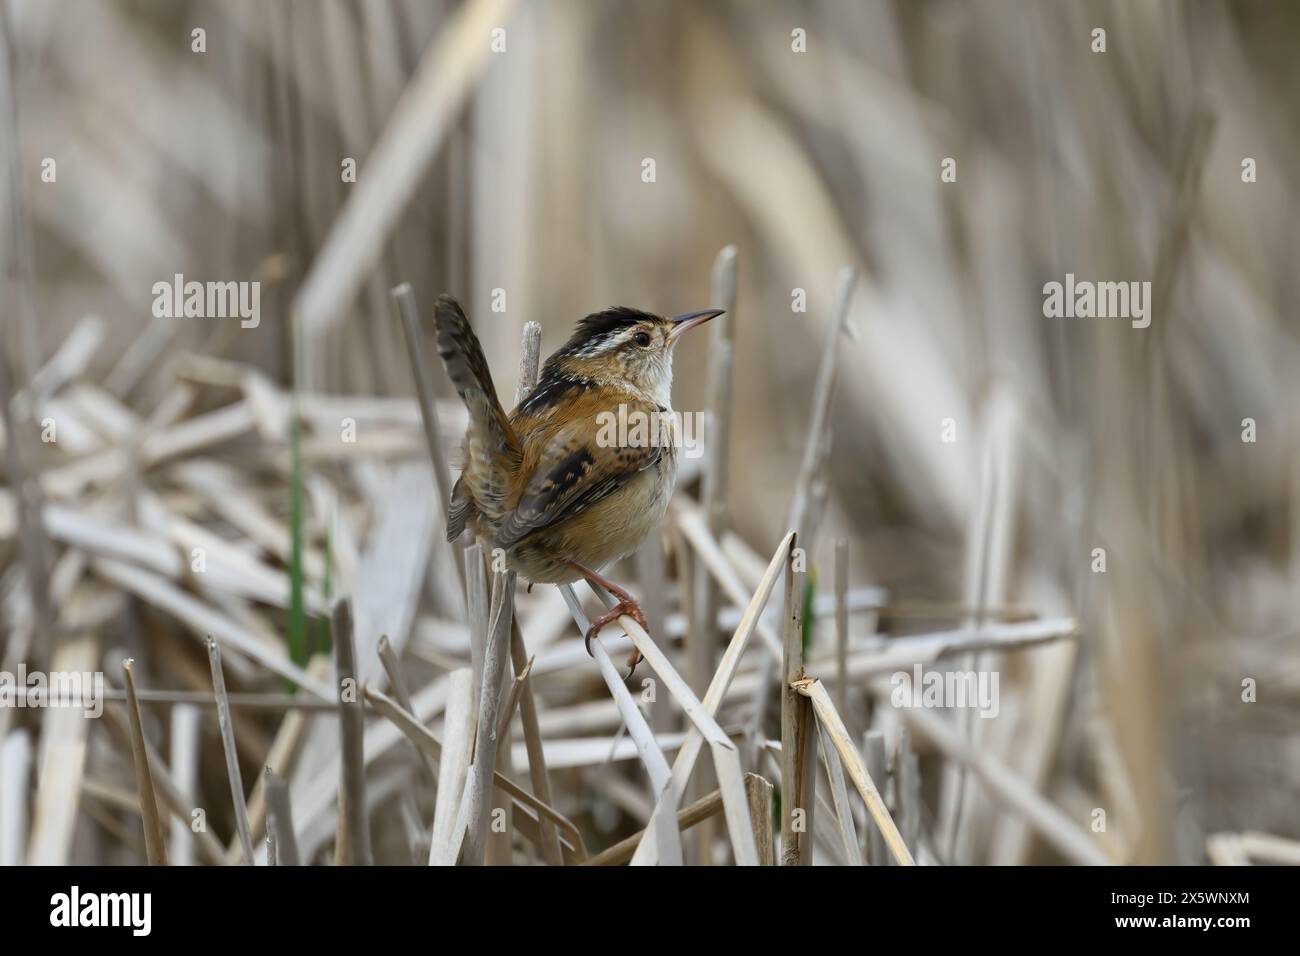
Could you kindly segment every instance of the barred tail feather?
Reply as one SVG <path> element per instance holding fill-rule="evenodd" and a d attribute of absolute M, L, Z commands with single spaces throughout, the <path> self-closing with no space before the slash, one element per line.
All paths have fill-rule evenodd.
<path fill-rule="evenodd" d="M 448 525 L 449 534 L 459 526 L 462 530 L 471 508 L 491 515 L 501 510 L 506 494 L 506 478 L 517 470 L 521 456 L 517 439 L 497 396 L 482 347 L 459 303 L 452 297 L 444 294 L 438 297 L 435 310 L 436 345 L 449 377 L 469 412 L 470 417 L 462 482 L 467 493 L 461 501 L 453 500 Z"/>

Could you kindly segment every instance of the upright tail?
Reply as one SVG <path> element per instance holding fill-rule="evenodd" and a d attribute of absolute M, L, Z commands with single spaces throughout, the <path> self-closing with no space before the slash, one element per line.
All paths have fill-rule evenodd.
<path fill-rule="evenodd" d="M 447 525 L 449 539 L 454 540 L 463 530 L 472 507 L 493 519 L 504 511 L 508 477 L 518 469 L 521 457 L 518 441 L 497 396 L 481 345 L 459 303 L 453 297 L 443 294 L 437 299 L 435 310 L 436 345 L 449 377 L 469 412 L 469 425 L 466 438 L 464 468 L 453 494 Z"/>

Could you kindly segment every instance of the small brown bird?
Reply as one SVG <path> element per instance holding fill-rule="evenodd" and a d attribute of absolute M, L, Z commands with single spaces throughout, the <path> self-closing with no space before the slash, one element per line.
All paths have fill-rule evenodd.
<path fill-rule="evenodd" d="M 564 584 L 584 578 L 615 595 L 618 605 L 590 623 L 585 644 L 607 624 L 626 614 L 645 627 L 646 618 L 631 594 L 598 573 L 603 566 L 634 551 L 664 517 L 677 474 L 676 447 L 658 428 L 635 428 L 635 422 L 671 422 L 672 349 L 686 332 L 723 313 L 715 308 L 669 318 L 620 306 L 581 318 L 570 340 L 544 363 L 537 385 L 509 416 L 498 399 L 480 343 L 456 299 L 446 295 L 438 298 L 435 314 L 437 346 L 449 376 L 470 413 L 461 474 L 453 489 L 447 523 L 448 541 L 456 539 L 468 528 L 485 547 L 504 551 L 506 565 L 530 582 Z M 633 423 L 633 427 L 610 428 L 611 422 Z"/>

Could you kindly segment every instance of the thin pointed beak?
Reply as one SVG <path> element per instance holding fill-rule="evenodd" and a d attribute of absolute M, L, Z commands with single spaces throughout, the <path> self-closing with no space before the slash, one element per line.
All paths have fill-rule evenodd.
<path fill-rule="evenodd" d="M 669 334 L 669 341 L 674 343 L 688 331 L 720 315 L 724 314 L 725 310 L 717 309 L 708 309 L 674 316 L 670 320 L 674 324 Z"/>

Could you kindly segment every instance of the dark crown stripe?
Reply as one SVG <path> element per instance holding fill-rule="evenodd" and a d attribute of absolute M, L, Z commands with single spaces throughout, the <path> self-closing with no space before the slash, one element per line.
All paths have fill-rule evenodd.
<path fill-rule="evenodd" d="M 616 333 L 640 322 L 655 321 L 657 317 L 649 313 L 626 307 L 615 307 L 599 312 L 590 314 L 580 320 L 573 334 L 556 355 L 563 355 L 576 353 L 593 344 L 596 340 Z"/>

